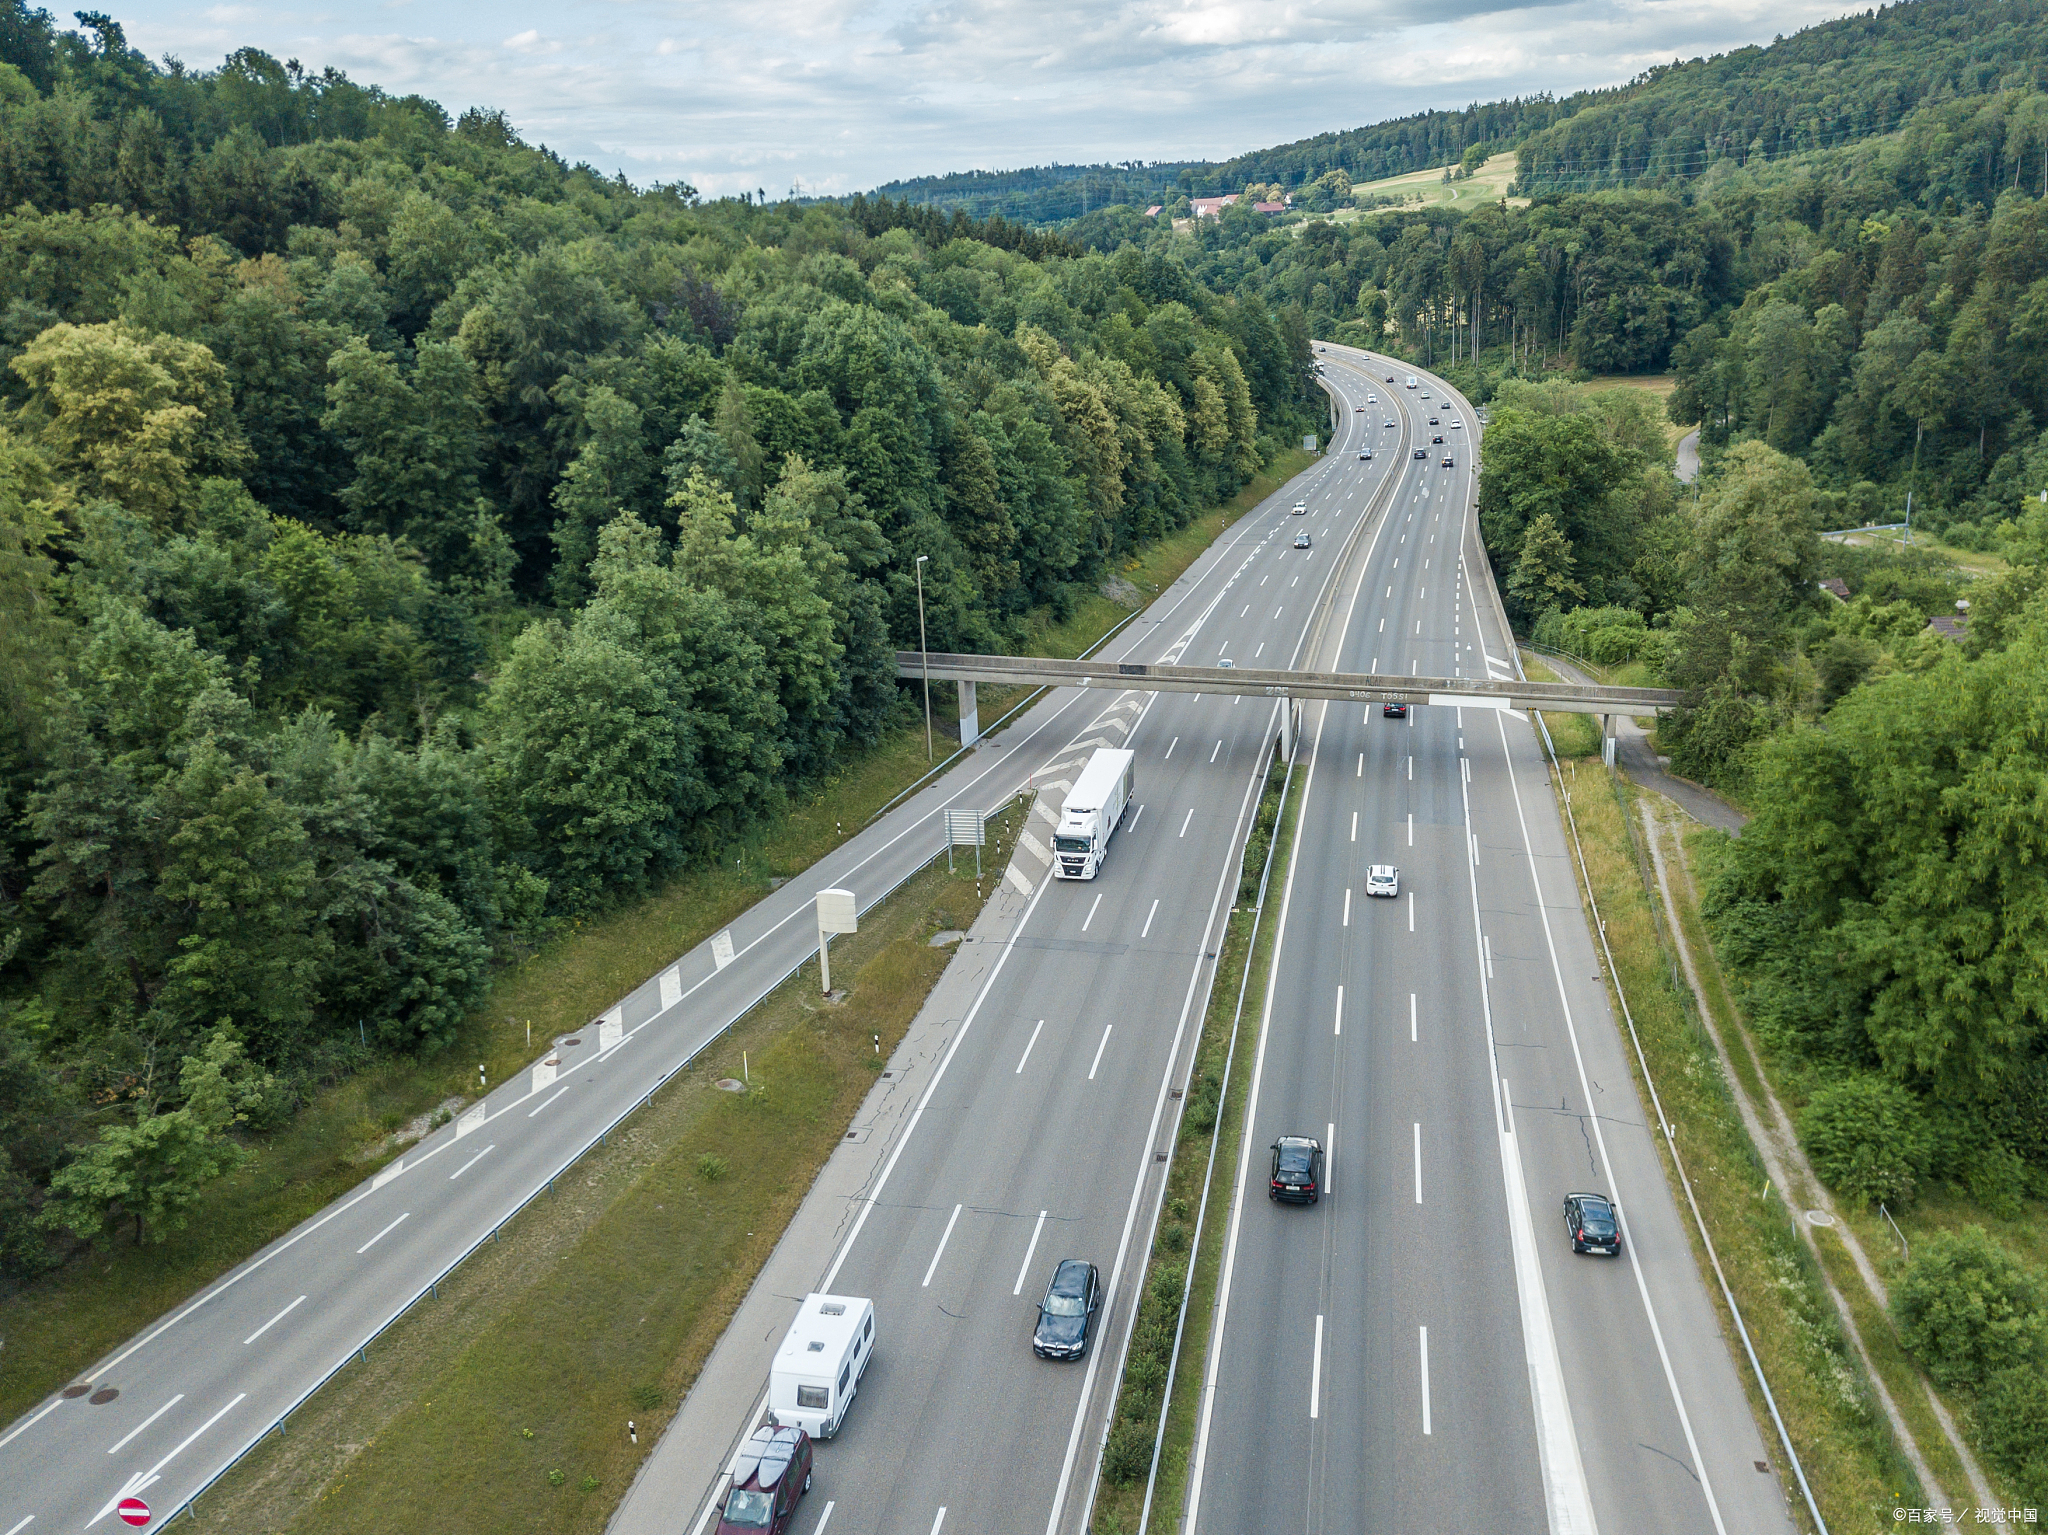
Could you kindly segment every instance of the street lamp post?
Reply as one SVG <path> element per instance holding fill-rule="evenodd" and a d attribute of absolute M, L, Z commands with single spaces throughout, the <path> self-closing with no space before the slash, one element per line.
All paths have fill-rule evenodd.
<path fill-rule="evenodd" d="M 929 689 L 929 656 L 926 638 L 925 614 L 922 593 L 922 565 L 928 560 L 928 556 L 921 555 L 916 558 L 915 567 L 917 577 L 920 626 L 920 645 L 923 673 L 924 708 L 927 739 L 928 762 L 935 760 L 932 735 L 930 694 Z"/>

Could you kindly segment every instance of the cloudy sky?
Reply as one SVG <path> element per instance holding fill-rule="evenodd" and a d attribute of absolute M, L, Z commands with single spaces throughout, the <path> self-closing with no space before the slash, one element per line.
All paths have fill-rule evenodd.
<path fill-rule="evenodd" d="M 742 191 L 846 193 L 906 175 L 1047 163 L 1212 158 L 1431 108 L 1622 82 L 1648 65 L 1754 43 L 1842 13 L 1847 7 L 1801 0 L 1575 0 L 1497 7 L 1480 0 L 1037 0 L 553 0 L 443 0 L 278 0 L 261 6 L 143 0 L 111 9 L 141 50 L 209 69 L 240 45 L 439 101 L 453 113 L 477 103 L 506 110 L 525 138 L 638 182 L 685 179 L 710 196 Z"/>

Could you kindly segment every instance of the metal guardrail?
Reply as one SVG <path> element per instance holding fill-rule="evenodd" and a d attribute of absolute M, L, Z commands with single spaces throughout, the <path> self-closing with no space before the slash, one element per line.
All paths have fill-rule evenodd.
<path fill-rule="evenodd" d="M 1209 693 L 1469 707 L 1528 709 L 1596 714 L 1646 714 L 1680 705 L 1684 695 L 1673 689 L 1535 682 L 1521 679 L 1452 678 L 1057 660 L 1044 658 L 905 652 L 897 654 L 898 676 L 922 677 L 927 667 L 934 680 L 1061 686 L 1140 691 Z"/>

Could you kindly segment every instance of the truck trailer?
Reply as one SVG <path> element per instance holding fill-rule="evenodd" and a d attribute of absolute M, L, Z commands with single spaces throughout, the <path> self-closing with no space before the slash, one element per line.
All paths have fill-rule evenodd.
<path fill-rule="evenodd" d="M 1066 879 L 1093 879 L 1098 872 L 1108 844 L 1130 803 L 1135 787 L 1135 754 L 1131 750 L 1097 748 L 1070 790 L 1054 838 L 1055 876 Z"/>

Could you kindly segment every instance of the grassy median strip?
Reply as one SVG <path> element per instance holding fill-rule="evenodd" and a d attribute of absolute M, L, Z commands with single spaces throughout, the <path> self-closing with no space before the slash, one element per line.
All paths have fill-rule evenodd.
<path fill-rule="evenodd" d="M 1185 1494 L 1215 1296 L 1227 1235 L 1263 988 L 1279 909 L 1274 900 L 1269 921 L 1255 905 L 1268 861 L 1276 873 L 1284 867 L 1294 833 L 1298 792 L 1281 804 L 1286 764 L 1275 755 L 1248 843 L 1189 1080 L 1188 1096 L 1164 1194 L 1164 1209 L 1143 1281 L 1144 1287 L 1105 1455 L 1092 1523 L 1096 1535 L 1128 1535 L 1139 1528 L 1170 1363 L 1174 1373 L 1150 1518 L 1153 1529 L 1176 1528 Z M 1189 1253 L 1207 1179 L 1208 1205 L 1191 1267 Z M 1174 1335 L 1184 1293 L 1187 1297 L 1185 1328 L 1175 1362 Z M 1224 1080 L 1234 1038 L 1237 1052 Z"/>
<path fill-rule="evenodd" d="M 850 975 L 842 1002 L 821 1001 L 810 962 L 520 1215 L 396 1325 L 199 1502 L 199 1523 L 238 1530 L 408 1535 L 416 1531 L 596 1532 L 602 1529 L 900 1039 L 955 950 L 927 942 L 937 930 L 968 928 L 980 905 L 971 861 L 950 875 L 942 857 L 865 916 L 860 933 L 835 944 L 834 982 Z M 1023 819 L 1019 805 L 989 829 L 1007 843 Z M 740 1093 L 716 1088 L 720 1078 L 745 1079 Z"/>
<path fill-rule="evenodd" d="M 1646 1059 L 1720 1262 L 1823 1515 L 1835 1531 L 1890 1525 L 1891 1509 L 1918 1491 L 1824 1289 L 1814 1260 L 1791 1224 L 1796 1216 L 1770 1186 L 1738 1114 L 1711 1042 L 1695 1020 L 1672 957 L 1667 953 L 1625 818 L 1633 813 L 1634 788 L 1611 780 L 1597 757 L 1564 760 L 1561 768 L 1606 934 Z M 1799 1528 L 1809 1523 L 1762 1400 L 1689 1219 L 1686 1223 L 1709 1290 Z M 1679 1204 L 1685 1200 L 1660 1136 L 1657 1140 Z"/>

